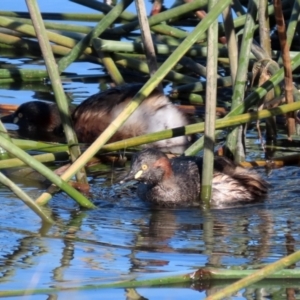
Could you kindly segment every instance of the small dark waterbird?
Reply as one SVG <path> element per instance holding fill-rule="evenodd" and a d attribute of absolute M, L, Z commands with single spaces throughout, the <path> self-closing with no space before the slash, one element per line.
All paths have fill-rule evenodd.
<path fill-rule="evenodd" d="M 199 196 L 201 188 L 200 179 L 202 172 L 202 165 L 203 161 L 201 157 L 177 157 L 170 159 L 162 152 L 157 149 L 149 148 L 140 152 L 133 158 L 131 168 L 128 174 L 122 179 L 121 183 L 132 180 L 136 180 L 140 182 L 137 191 L 139 198 L 158 206 L 170 207 L 199 205 Z M 225 157 L 215 157 L 213 178 L 212 183 L 212 194 L 211 207 L 222 208 L 232 206 L 243 203 L 249 203 L 261 201 L 266 197 L 268 190 L 268 183 L 263 179 L 256 172 L 248 170 L 235 164 Z"/>
<path fill-rule="evenodd" d="M 11 114 L 1 117 L 1 121 L 4 123 L 10 123 L 18 125 L 19 128 L 17 132 L 19 136 L 24 138 L 33 139 L 48 140 L 63 141 L 63 134 L 61 122 L 58 108 L 55 103 L 39 101 L 30 101 L 22 104 L 18 107 L 16 111 Z"/>
<path fill-rule="evenodd" d="M 141 84 L 128 84 L 103 91 L 93 95 L 88 98 L 75 108 L 71 115 L 74 126 L 79 142 L 84 143 L 92 143 L 107 127 L 119 114 L 142 86 Z M 154 90 L 142 103 L 110 140 L 109 142 L 119 141 L 124 139 L 158 131 L 184 126 L 189 123 L 185 115 L 174 105 L 170 102 L 169 98 L 157 90 Z M 22 104 L 13 114 L 1 118 L 2 122 L 7 123 L 14 123 L 18 125 L 24 138 L 32 137 L 34 133 L 41 133 L 52 132 L 58 136 L 62 136 L 62 127 L 58 110 L 56 104 L 39 101 L 33 101 Z M 151 143 L 152 146 L 164 149 L 174 148 L 175 152 L 182 153 L 187 146 L 191 137 L 183 136 L 170 139 Z"/>

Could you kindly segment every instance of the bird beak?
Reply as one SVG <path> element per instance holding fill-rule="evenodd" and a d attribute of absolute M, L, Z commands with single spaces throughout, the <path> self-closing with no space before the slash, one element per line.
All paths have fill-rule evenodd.
<path fill-rule="evenodd" d="M 138 180 L 141 176 L 143 172 L 144 171 L 140 170 L 136 173 L 135 173 L 132 171 L 129 172 L 126 176 L 122 178 L 119 182 L 122 184 L 127 181 L 136 180 Z"/>
<path fill-rule="evenodd" d="M 144 171 L 140 170 L 134 175 L 134 179 L 138 180 L 141 176 L 143 172 Z"/>

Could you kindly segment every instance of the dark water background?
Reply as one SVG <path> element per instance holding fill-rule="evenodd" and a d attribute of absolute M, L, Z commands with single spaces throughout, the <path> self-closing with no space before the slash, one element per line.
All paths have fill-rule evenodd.
<path fill-rule="evenodd" d="M 111 282 L 132 278 L 142 279 L 179 272 L 191 272 L 198 268 L 209 266 L 222 268 L 251 269 L 267 263 L 271 263 L 299 249 L 300 215 L 299 182 L 300 170 L 297 166 L 273 170 L 268 176 L 263 168 L 258 170 L 271 185 L 270 195 L 265 203 L 235 208 L 203 212 L 196 208 L 171 210 L 155 210 L 141 202 L 135 195 L 135 189 L 131 186 L 122 186 L 112 183 L 119 172 L 108 173 L 91 180 L 92 198 L 99 208 L 91 211 L 80 211 L 71 199 L 62 193 L 58 194 L 51 200 L 49 208 L 58 224 L 49 228 L 44 227 L 37 216 L 9 191 L 0 185 L 0 291 L 6 290 L 35 289 L 54 287 L 72 287 Z M 193 284 L 155 288 L 138 288 L 137 292 L 149 299 L 200 299 L 227 284 L 221 281 L 204 285 Z M 287 296 L 292 291 L 295 298 L 299 298 L 299 283 L 286 281 L 268 281 L 239 292 L 231 299 L 294 299 Z M 61 292 L 51 295 L 45 293 L 26 297 L 26 299 L 48 299 L 53 298 L 68 299 L 126 299 L 125 289 L 108 289 L 100 290 L 92 289 L 88 290 Z M 36 86 L 31 84 L 23 86 L 24 89 L 0 87 L 0 103 L 18 104 L 37 99 L 46 100 L 50 94 L 42 90 L 49 87 L 45 85 Z M 99 91 L 99 82 L 84 83 L 79 81 L 65 80 L 64 87 L 74 103 L 79 103 L 88 96 Z M 37 197 L 46 186 L 17 172 L 13 178 L 20 186 L 33 197 Z M 78 11 L 92 11 L 66 1 L 45 1 L 38 1 L 43 11 L 55 11 L 59 5 L 65 12 Z M 87 63 L 73 63 L 67 71 L 82 75 L 98 75 L 102 73 L 101 67 Z M 0 64 L 10 64 L 24 68 L 40 68 L 40 61 L 1 56 Z M 25 1 L 15 0 L 2 3 L 1 9 L 26 11 Z M 256 138 L 252 134 L 248 141 L 248 151 L 257 148 Z M 248 158 L 261 157 L 261 153 L 257 151 Z"/>

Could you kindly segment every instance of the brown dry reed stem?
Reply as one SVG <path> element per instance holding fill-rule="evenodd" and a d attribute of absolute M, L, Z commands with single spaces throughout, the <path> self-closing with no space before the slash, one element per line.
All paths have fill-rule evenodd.
<path fill-rule="evenodd" d="M 282 67 L 266 82 L 261 86 L 259 87 L 252 93 L 238 106 L 224 117 L 223 120 L 232 116 L 235 116 L 242 113 L 246 111 L 253 105 L 257 104 L 260 99 L 265 96 L 268 91 L 280 84 L 280 83 L 284 78 L 284 71 Z M 203 138 L 201 138 L 191 146 L 185 151 L 185 155 L 196 155 L 203 147 Z M 300 55 L 299 53 L 291 60 L 291 65 L 293 70 L 297 68 L 300 64 Z M 216 131 L 216 134 L 220 133 L 220 131 Z"/>
<path fill-rule="evenodd" d="M 158 68 L 158 67 L 155 50 L 150 29 L 145 6 L 144 0 L 135 0 L 135 5 L 137 10 L 140 27 L 141 34 L 147 61 L 150 76 L 154 75 Z M 163 88 L 162 85 L 158 85 L 161 92 L 163 92 Z"/>
<path fill-rule="evenodd" d="M 282 55 L 285 77 L 284 81 L 285 83 L 285 94 L 287 103 L 293 103 L 293 82 L 291 66 L 291 62 L 289 54 L 289 45 L 287 41 L 286 28 L 283 14 L 282 9 L 281 0 L 274 0 L 275 16 L 278 34 Z M 288 137 L 295 133 L 295 120 L 293 114 L 289 113 L 287 116 L 287 127 Z"/>
<path fill-rule="evenodd" d="M 51 49 L 50 45 L 40 12 L 36 0 L 26 0 L 26 2 L 36 33 L 46 66 L 51 82 L 56 101 L 59 111 L 62 122 L 63 127 L 69 148 L 70 153 L 72 161 L 75 161 L 81 154 L 80 148 L 78 145 L 78 141 L 75 133 L 73 129 L 71 118 L 69 112 L 69 107 L 68 103 L 60 78 L 58 67 Z M 77 180 L 82 183 L 87 183 L 86 174 L 84 168 L 77 169 L 76 176 Z"/>

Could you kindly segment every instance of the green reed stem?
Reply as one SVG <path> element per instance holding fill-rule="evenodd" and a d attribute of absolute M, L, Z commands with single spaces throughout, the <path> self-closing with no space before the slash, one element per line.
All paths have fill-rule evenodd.
<path fill-rule="evenodd" d="M 222 282 L 222 279 L 232 279 L 241 278 L 250 274 L 252 274 L 257 271 L 249 270 L 230 270 L 207 268 L 199 269 L 191 273 L 185 272 L 180 272 L 172 273 L 167 276 L 157 276 L 156 278 L 141 280 L 134 280 L 134 278 L 128 278 L 128 279 L 111 283 L 98 283 L 95 279 L 93 284 L 68 287 L 59 286 L 54 288 L 31 289 L 21 290 L 7 290 L 0 291 L 0 297 L 4 297 L 23 296 L 26 292 L 26 295 L 51 294 L 59 292 L 68 292 L 72 291 L 105 289 L 120 288 L 127 288 L 171 286 L 175 284 L 190 283 L 200 283 L 209 284 L 213 280 L 219 280 L 219 284 L 224 284 L 228 285 L 228 281 Z M 267 275 L 266 278 L 271 279 L 299 279 L 300 277 L 299 269 L 283 269 Z M 294 287 L 295 283 L 294 281 L 291 286 Z M 278 285 L 278 281 L 274 282 Z M 263 287 L 265 287 L 264 283 Z"/>
<path fill-rule="evenodd" d="M 300 0 L 294 0 L 294 4 L 290 17 L 290 19 L 288 23 L 288 27 L 286 32 L 287 34 L 287 42 L 290 48 L 292 41 L 294 37 L 298 22 L 300 13 Z"/>
<path fill-rule="evenodd" d="M 300 250 L 294 253 L 277 261 L 277 262 L 271 264 L 263 268 L 244 278 L 234 283 L 210 296 L 205 299 L 207 300 L 216 300 L 223 299 L 248 286 L 253 283 L 265 278 L 269 275 L 272 274 L 297 262 L 300 260 Z"/>
<path fill-rule="evenodd" d="M 233 110 L 242 103 L 245 94 L 246 84 L 248 77 L 248 69 L 252 42 L 253 38 L 257 9 L 258 1 L 254 0 L 249 2 L 248 9 L 245 25 L 240 53 L 236 78 L 234 85 L 232 99 L 231 110 Z M 243 150 L 241 131 L 239 128 L 234 128 L 228 135 L 226 141 L 226 148 L 227 156 L 231 157 L 237 162 L 244 161 L 244 148 Z"/>
<path fill-rule="evenodd" d="M 115 62 L 112 57 L 112 54 L 108 52 L 104 52 L 96 46 L 98 46 L 98 44 L 96 43 L 94 43 L 95 39 L 94 38 L 93 44 L 93 46 L 101 59 L 103 64 L 107 70 L 108 73 L 116 85 L 120 85 L 125 84 L 125 81 L 121 73 L 117 67 Z"/>
<path fill-rule="evenodd" d="M 5 17 L 1 17 L 0 20 L 0 26 L 11 29 L 11 30 L 15 30 L 22 33 L 27 34 L 31 36 L 36 37 L 36 34 L 34 29 L 32 25 L 29 25 L 18 22 L 10 18 Z M 50 41 L 56 43 L 56 44 L 64 46 L 71 49 L 72 48 L 76 45 L 77 41 L 76 40 L 56 33 L 48 31 L 46 31 L 46 35 Z M 89 47 L 88 47 L 84 50 L 84 54 L 92 54 L 93 50 Z"/>
<path fill-rule="evenodd" d="M 95 13 L 92 14 L 88 13 L 41 13 L 43 20 L 57 20 L 72 21 L 95 22 L 99 22 L 104 16 L 103 14 Z M 0 16 L 12 17 L 21 18 L 25 18 L 30 19 L 30 14 L 26 12 L 20 12 L 4 11 L 0 11 Z"/>
<path fill-rule="evenodd" d="M 36 0 L 26 0 L 27 6 L 31 16 L 32 20 L 45 62 L 49 75 L 58 107 L 63 126 L 63 127 L 68 144 L 71 157 L 71 160 L 74 161 L 81 155 L 80 147 L 78 146 L 78 142 L 75 131 L 73 129 L 70 115 L 68 102 L 61 82 L 60 77 L 59 71 L 53 54 L 51 50 L 50 44 L 47 38 L 47 34 Z M 87 183 L 86 174 L 84 168 L 77 169 L 76 177 L 79 182 L 83 183 Z"/>
<path fill-rule="evenodd" d="M 186 32 L 170 26 L 166 25 L 156 25 L 165 22 L 171 19 L 193 11 L 199 9 L 206 7 L 208 0 L 199 0 L 197 1 L 193 1 L 189 3 L 183 4 L 171 9 L 169 9 L 156 15 L 149 17 L 148 21 L 150 26 L 152 30 L 156 31 L 156 30 L 164 32 L 168 35 L 176 36 L 178 38 L 185 38 L 189 35 Z M 121 35 L 127 34 L 129 32 L 135 30 L 139 28 L 139 21 L 137 20 L 115 28 L 110 30 L 109 32 L 114 34 Z"/>
<path fill-rule="evenodd" d="M 71 24 L 58 23 L 52 22 L 47 21 L 49 22 L 44 21 L 45 28 L 47 29 L 59 31 L 68 32 L 68 33 L 72 32 L 85 34 L 89 33 L 92 29 L 92 27 L 90 26 L 83 26 Z M 32 23 L 31 19 L 18 18 L 10 17 L 10 18 L 15 20 L 24 24 L 32 25 Z M 102 16 L 103 17 L 99 19 L 101 19 L 104 17 Z"/>
<path fill-rule="evenodd" d="M 36 155 L 32 156 L 32 158 L 42 163 L 58 161 L 64 161 L 69 160 L 69 153 L 65 152 L 58 152 L 56 153 L 49 153 Z M 3 169 L 17 167 L 25 166 L 26 164 L 21 160 L 17 158 L 12 158 L 10 159 L 0 160 L 0 169 Z"/>
<path fill-rule="evenodd" d="M 194 124 L 162 131 L 148 134 L 108 144 L 102 147 L 102 150 L 109 151 L 113 151 L 117 150 L 141 145 L 154 142 L 161 140 L 179 136 L 183 135 L 187 135 L 204 132 L 205 124 L 204 122 Z M 261 119 L 283 114 L 290 112 L 295 111 L 300 109 L 300 101 L 295 103 L 282 105 L 275 108 L 262 110 L 257 112 L 240 114 L 241 115 L 232 116 L 216 120 L 215 125 L 215 129 L 222 129 L 243 124 Z M 185 155 L 195 155 L 193 154 L 185 153 Z"/>
<path fill-rule="evenodd" d="M 104 13 L 105 15 L 109 13 L 112 9 L 113 8 L 109 5 L 105 3 L 100 2 L 93 0 L 69 0 L 72 2 L 83 5 L 84 6 L 89 7 L 98 11 L 100 11 Z M 137 16 L 135 14 L 125 11 L 120 15 L 120 18 L 121 20 L 129 22 L 137 19 Z"/>
<path fill-rule="evenodd" d="M 100 45 L 103 51 L 115 52 L 119 52 L 144 53 L 144 48 L 141 42 L 118 41 L 102 39 L 98 38 L 100 48 Z M 198 45 L 194 45 L 186 51 L 186 55 L 194 57 L 207 57 L 208 53 L 207 46 Z M 166 55 L 170 55 L 176 50 L 177 46 L 164 44 L 162 43 L 157 43 L 156 48 L 157 54 Z M 221 49 L 217 48 L 218 52 L 218 57 L 228 57 L 228 52 L 226 48 Z"/>
<path fill-rule="evenodd" d="M 18 147 L 26 151 L 31 150 L 50 153 L 59 152 L 64 152 L 68 151 L 68 147 L 64 144 L 50 143 L 35 141 L 19 139 L 12 139 L 12 142 Z"/>
<path fill-rule="evenodd" d="M 234 22 L 231 9 L 231 6 L 225 9 L 223 13 L 224 26 L 225 30 L 226 39 L 227 41 L 228 53 L 230 68 L 230 74 L 233 85 L 235 83 L 238 66 L 238 51 L 239 53 L 237 38 L 235 33 Z"/>
<path fill-rule="evenodd" d="M 84 49 L 90 46 L 92 39 L 102 34 L 120 15 L 132 2 L 134 0 L 122 0 L 94 27 L 94 29 L 81 40 L 73 48 L 68 55 L 64 56 L 59 62 L 58 65 L 60 72 L 64 70 L 83 53 Z"/>
<path fill-rule="evenodd" d="M 229 113 L 223 120 L 232 116 L 235 116 L 242 113 L 251 107 L 251 106 L 256 104 L 260 99 L 266 95 L 268 91 L 277 86 L 283 80 L 284 76 L 284 71 L 282 67 L 267 81 L 259 87 L 245 99 L 243 103 L 242 103 Z M 203 139 L 201 138 L 191 146 L 185 151 L 185 155 L 195 155 L 203 146 Z M 298 54 L 292 59 L 291 64 L 292 70 L 295 70 L 300 64 L 300 54 Z M 217 130 L 216 134 L 220 133 Z M 296 110 L 299 108 L 295 109 Z M 295 110 L 290 110 L 293 111 Z"/>
<path fill-rule="evenodd" d="M 117 64 L 127 68 L 132 68 L 146 74 L 149 74 L 149 69 L 147 63 L 140 61 L 140 60 L 129 57 L 125 54 L 121 54 L 117 53 L 113 56 Z M 165 78 L 172 81 L 177 82 L 183 83 L 198 82 L 198 79 L 193 77 L 176 72 L 172 70 L 170 70 L 168 74 L 167 74 Z M 94 43 L 97 43 L 96 39 Z M 99 45 L 97 44 L 96 48 Z"/>
<path fill-rule="evenodd" d="M 0 136 L 0 146 L 7 150 L 10 153 L 14 155 L 28 165 L 40 173 L 56 185 L 65 192 L 76 201 L 77 201 L 80 206 L 88 208 L 93 208 L 95 207 L 89 200 L 76 190 L 45 166 L 39 162 L 35 160 L 28 154 L 16 146 L 11 142 L 7 140 Z"/>
<path fill-rule="evenodd" d="M 229 4 L 231 0 L 220 0 L 218 3 L 198 25 L 165 62 L 161 66 L 154 76 L 150 78 L 147 82 L 133 98 L 119 115 L 104 131 L 96 140 L 68 170 L 60 177 L 63 179 L 71 178 L 76 170 L 84 166 L 89 159 L 91 157 L 97 153 L 101 148 L 125 122 L 138 107 L 140 104 L 165 77 L 168 73 L 187 51 L 196 41 L 201 32 L 205 31 L 209 26 L 217 17 Z M 49 193 L 45 193 L 36 201 L 41 201 L 45 203 L 50 200 L 51 196 Z"/>
<path fill-rule="evenodd" d="M 212 192 L 212 183 L 214 164 L 214 155 L 215 133 L 216 106 L 217 96 L 217 79 L 218 55 L 218 20 L 216 19 L 210 26 L 208 29 L 208 44 L 207 49 L 210 54 L 207 58 L 207 73 L 206 98 L 210 101 L 206 101 L 205 110 L 205 119 L 204 142 L 203 167 L 202 171 L 201 182 L 201 200 L 203 201 L 204 207 L 209 208 Z M 209 11 L 216 5 L 217 1 L 215 0 L 211 0 L 209 3 Z"/>
<path fill-rule="evenodd" d="M 43 70 L 29 69 L 15 69 L 12 68 L 8 69 L 0 69 L 0 79 L 13 78 L 14 80 L 18 79 L 21 81 L 30 81 L 39 80 L 41 81 L 45 79 L 48 75 L 47 71 Z"/>
<path fill-rule="evenodd" d="M 0 182 L 6 186 L 22 200 L 30 209 L 40 217 L 43 221 L 52 224 L 56 223 L 54 221 L 54 220 L 43 211 L 41 207 L 37 205 L 33 199 L 28 196 L 24 191 L 8 178 L 1 172 L 0 173 Z"/>
<path fill-rule="evenodd" d="M 18 37 L 12 36 L 6 34 L 0 33 L 0 42 L 4 43 L 8 45 L 13 45 L 18 51 L 20 48 L 25 49 L 39 55 L 40 51 L 39 45 L 36 41 L 26 40 Z M 38 75 L 32 74 L 32 78 L 30 75 L 30 71 L 21 69 L 23 70 L 18 69 L 21 75 L 22 81 L 39 81 L 43 78 L 47 77 L 48 73 L 44 70 L 36 70 Z M 57 55 L 61 55 L 62 56 L 67 54 L 70 52 L 70 48 L 63 46 L 51 44 L 51 48 L 53 53 Z M 101 59 L 94 56 L 84 54 L 80 56 L 80 59 L 84 59 L 84 60 L 93 62 L 98 64 L 102 63 Z M 13 81 L 20 81 L 17 76 L 8 79 L 13 79 Z M 4 81 L 0 79 L 0 84 Z M 46 74 L 42 76 L 44 71 Z M 42 77 L 35 77 L 40 75 Z"/>

